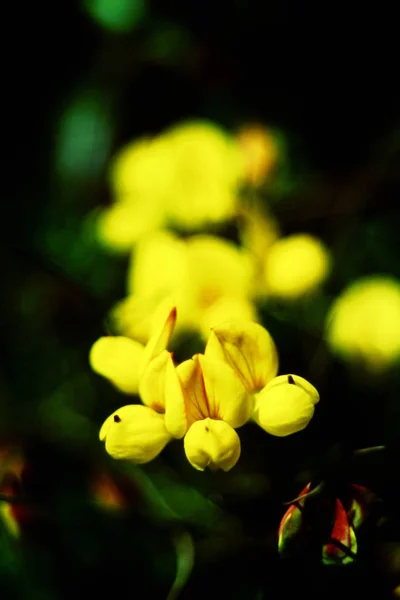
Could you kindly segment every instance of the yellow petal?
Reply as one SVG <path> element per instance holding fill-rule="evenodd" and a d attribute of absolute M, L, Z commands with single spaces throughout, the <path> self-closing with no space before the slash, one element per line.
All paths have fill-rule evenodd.
<path fill-rule="evenodd" d="M 172 297 L 166 297 L 156 293 L 151 295 L 141 296 L 135 295 L 129 296 L 115 305 L 110 314 L 111 322 L 113 327 L 119 334 L 146 344 L 154 333 L 161 330 L 166 319 L 168 313 L 176 303 Z"/>
<path fill-rule="evenodd" d="M 236 298 L 224 296 L 219 298 L 207 309 L 202 313 L 202 317 L 199 324 L 201 334 L 206 341 L 210 334 L 210 330 L 215 327 L 231 321 L 241 320 L 252 321 L 257 318 L 257 314 L 255 306 L 253 302 L 245 298 Z"/>
<path fill-rule="evenodd" d="M 117 198 L 128 198 L 131 202 L 140 205 L 144 210 L 148 209 L 140 200 L 146 199 L 147 203 L 154 204 L 160 211 L 164 202 L 165 190 L 170 181 L 171 159 L 164 141 L 159 138 L 149 139 L 141 138 L 127 145 L 116 154 L 112 162 L 110 170 L 110 183 Z"/>
<path fill-rule="evenodd" d="M 227 364 L 222 361 L 211 359 L 202 355 L 197 355 L 202 371 L 208 410 L 208 416 L 215 419 L 221 419 L 226 422 L 232 427 L 236 428 L 241 426 L 248 421 L 253 409 L 253 401 L 252 397 L 248 392 L 238 377 Z"/>
<path fill-rule="evenodd" d="M 148 407 L 140 405 L 127 405 L 119 409 L 106 419 L 99 433 L 100 440 L 105 441 L 106 450 L 113 458 L 130 460 L 138 464 L 146 463 L 154 459 L 162 450 L 171 438 L 165 427 L 164 417 Z"/>
<path fill-rule="evenodd" d="M 176 306 L 168 306 L 168 308 L 164 313 L 161 326 L 154 331 L 145 348 L 143 361 L 146 368 L 150 361 L 166 349 L 171 338 L 175 325 L 177 315 Z"/>
<path fill-rule="evenodd" d="M 134 205 L 124 201 L 125 202 L 119 202 L 103 210 L 100 214 L 97 221 L 97 234 L 100 242 L 108 248 L 120 252 L 126 252 L 130 251 L 141 236 L 154 230 L 160 227 L 162 222 L 159 211 L 155 212 L 150 211 L 146 203 Z M 145 211 L 142 206 L 147 206 Z"/>
<path fill-rule="evenodd" d="M 309 382 L 304 378 L 298 375 L 292 374 L 288 374 L 275 377 L 265 388 L 265 390 L 269 390 L 273 389 L 276 385 L 287 384 L 294 385 L 302 389 L 306 393 L 308 394 L 313 404 L 317 404 L 319 401 L 319 394 L 316 388 Z"/>
<path fill-rule="evenodd" d="M 287 436 L 302 430 L 308 425 L 314 413 L 314 406 L 319 400 L 319 394 L 313 386 L 303 378 L 295 375 L 283 375 L 276 378 L 257 395 L 255 410 L 253 416 L 254 420 L 267 432 L 276 436 Z"/>
<path fill-rule="evenodd" d="M 236 192 L 243 170 L 243 158 L 233 138 L 211 123 L 201 122 L 190 122 L 176 126 L 165 133 L 164 138 L 168 142 L 170 154 L 174 161 L 174 177 L 168 197 L 167 208 L 170 218 L 175 222 L 188 229 L 195 228 L 208 223 L 222 220 L 233 215 L 236 208 Z"/>
<path fill-rule="evenodd" d="M 206 347 L 205 356 L 226 361 L 234 370 L 250 393 L 261 390 L 276 374 L 278 369 L 278 357 L 274 341 L 266 329 L 254 322 L 237 321 L 228 323 L 213 328 Z"/>
<path fill-rule="evenodd" d="M 114 337 L 109 336 L 99 338 L 93 345 L 90 351 L 89 360 L 91 366 L 93 370 L 108 379 L 119 389 L 125 393 L 132 394 L 138 391 L 139 378 L 142 371 L 144 355 L 144 347 L 140 343 L 125 337 L 119 336 Z"/>
<path fill-rule="evenodd" d="M 239 458 L 241 449 L 239 437 L 234 429 L 229 425 L 223 421 L 207 418 L 193 423 L 184 439 L 184 447 L 187 458 L 194 468 L 203 471 L 207 466 L 214 470 L 221 469 L 228 472 L 237 462 Z"/>
<path fill-rule="evenodd" d="M 321 241 L 308 234 L 296 234 L 281 239 L 271 246 L 266 256 L 264 276 L 267 293 L 284 298 L 297 298 L 311 292 L 322 283 L 327 276 L 330 268 L 330 257 L 328 251 Z"/>
<path fill-rule="evenodd" d="M 178 376 L 177 372 L 172 360 L 172 356 L 170 355 L 166 365 L 165 378 L 165 405 L 166 409 L 165 414 L 165 424 L 167 429 L 172 436 L 179 439 L 183 437 L 187 431 L 188 423 L 185 406 L 184 396 Z"/>
<path fill-rule="evenodd" d="M 195 421 L 204 419 L 210 416 L 209 409 L 202 372 L 199 360 L 199 355 L 195 355 L 192 359 L 185 361 L 179 365 L 176 370 L 180 383 L 181 388 L 183 393 L 188 423 L 188 426 Z"/>
<path fill-rule="evenodd" d="M 182 438 L 186 432 L 187 428 L 187 423 L 184 399 L 183 393 L 180 384 L 172 359 L 171 353 L 165 350 L 151 361 L 145 370 L 139 385 L 139 391 L 143 403 L 160 413 L 164 413 L 165 417 L 165 425 L 170 434 L 176 438 Z"/>
<path fill-rule="evenodd" d="M 253 260 L 249 253 L 240 249 L 231 242 L 209 235 L 194 235 L 186 243 L 186 267 L 180 272 L 179 285 L 175 286 L 174 294 L 177 299 L 177 304 L 179 312 L 179 322 L 187 328 L 196 330 L 202 328 L 206 313 L 222 298 L 242 300 L 248 300 L 251 293 L 254 269 Z"/>
<path fill-rule="evenodd" d="M 147 365 L 140 379 L 139 386 L 139 393 L 142 400 L 145 405 L 160 413 L 165 413 L 165 376 L 166 364 L 170 357 L 170 353 L 166 350 L 165 350 L 150 361 Z"/>
<path fill-rule="evenodd" d="M 166 295 L 172 293 L 179 285 L 186 272 L 187 246 L 185 242 L 172 233 L 165 231 L 158 231 L 141 239 L 136 245 L 128 271 L 127 286 L 128 294 L 134 294 L 139 296 Z"/>

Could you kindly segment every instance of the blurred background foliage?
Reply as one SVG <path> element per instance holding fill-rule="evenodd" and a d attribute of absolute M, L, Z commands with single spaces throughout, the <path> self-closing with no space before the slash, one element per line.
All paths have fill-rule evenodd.
<path fill-rule="evenodd" d="M 400 375 L 397 363 L 382 373 L 370 373 L 360 364 L 346 364 L 328 350 L 323 332 L 331 301 L 358 278 L 378 274 L 400 279 L 399 253 L 400 131 L 394 26 L 388 11 L 381 7 L 353 9 L 343 3 L 330 8 L 286 2 L 194 1 L 186 4 L 156 0 L 91 0 L 16 5 L 7 9 L 5 24 L 15 32 L 5 51 L 6 74 L 4 96 L 11 102 L 3 116 L 11 132 L 3 175 L 12 189 L 3 188 L 2 364 L 0 368 L 0 595 L 5 599 L 47 600 L 125 595 L 148 598 L 186 598 L 221 597 L 255 600 L 304 594 L 315 598 L 360 595 L 376 588 L 378 598 L 390 597 L 400 582 L 399 459 Z M 238 465 L 229 473 L 196 472 L 185 460 L 181 443 L 171 443 L 155 461 L 142 467 L 111 460 L 97 438 L 102 421 L 122 403 L 120 393 L 89 369 L 88 354 L 93 341 L 105 333 L 109 311 L 125 294 L 129 257 L 111 253 L 97 241 L 95 215 L 113 202 L 109 178 L 110 160 L 127 144 L 145 135 L 156 135 L 188 119 L 212 121 L 231 133 L 256 122 L 280 134 L 283 160 L 261 200 L 276 219 L 283 235 L 305 232 L 319 237 L 329 250 L 333 266 L 324 288 L 295 304 L 267 298 L 258 305 L 260 321 L 269 329 L 279 348 L 281 371 L 303 374 L 317 386 L 322 400 L 308 430 L 287 438 L 273 438 L 250 423 L 241 430 L 242 454 Z M 374 525 L 360 542 L 358 560 L 345 567 L 328 567 L 306 554 L 285 560 L 278 558 L 277 531 L 287 503 L 308 483 L 325 477 L 367 485 L 382 499 Z M 202 346 L 197 336 L 189 334 L 175 351 L 182 360 Z M 352 450 L 384 444 L 385 450 L 350 457 Z M 220 230 L 228 239 L 235 239 L 234 223 Z"/>

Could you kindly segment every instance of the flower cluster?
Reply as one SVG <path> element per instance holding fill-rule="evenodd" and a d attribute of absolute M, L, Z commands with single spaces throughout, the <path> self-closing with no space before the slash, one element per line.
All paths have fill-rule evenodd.
<path fill-rule="evenodd" d="M 123 337 L 102 337 L 92 347 L 90 358 L 93 369 L 106 377 L 117 387 L 128 394 L 138 390 L 143 404 L 125 405 L 109 416 L 101 427 L 100 439 L 104 441 L 107 452 L 116 459 L 127 459 L 137 463 L 146 463 L 155 458 L 172 439 L 183 439 L 186 457 L 195 469 L 202 470 L 206 468 L 229 470 L 238 462 L 241 450 L 240 440 L 236 430 L 251 420 L 273 436 L 286 436 L 304 429 L 312 418 L 319 395 L 316 389 L 303 378 L 292 374 L 278 376 L 278 357 L 274 341 L 266 329 L 252 321 L 228 322 L 212 329 L 203 354 L 198 354 L 178 365 L 174 364 L 172 354 L 166 350 L 176 321 L 176 307 L 170 307 L 165 316 L 162 326 L 156 329 L 145 347 Z"/>
<path fill-rule="evenodd" d="M 265 209 L 262 193 L 274 179 L 285 154 L 279 135 L 260 124 L 247 124 L 232 135 L 213 123 L 205 121 L 188 121 L 174 126 L 152 137 L 135 140 L 120 150 L 112 160 L 110 171 L 111 205 L 96 212 L 96 235 L 103 246 L 115 251 L 129 253 L 130 257 L 125 297 L 112 308 L 110 318 L 115 333 L 142 343 L 148 342 L 154 312 L 160 305 L 172 302 L 178 307 L 179 317 L 175 332 L 197 332 L 206 340 L 211 327 L 228 320 L 258 320 L 257 303 L 266 297 L 276 297 L 290 301 L 297 300 L 317 290 L 329 274 L 330 266 L 329 253 L 321 241 L 305 232 L 283 237 L 274 218 Z M 237 225 L 238 243 L 216 235 L 214 228 L 230 221 Z"/>

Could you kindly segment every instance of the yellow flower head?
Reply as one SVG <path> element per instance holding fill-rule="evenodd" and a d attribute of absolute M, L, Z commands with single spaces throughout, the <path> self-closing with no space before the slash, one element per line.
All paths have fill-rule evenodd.
<path fill-rule="evenodd" d="M 245 318 L 256 318 L 256 312 L 251 298 L 254 270 L 254 264 L 250 255 L 230 242 L 208 235 L 193 236 L 186 242 L 167 232 L 159 232 L 141 240 L 135 250 L 128 276 L 128 297 L 117 306 L 113 315 L 116 322 L 118 331 L 134 339 L 145 340 L 148 335 L 148 325 L 153 317 L 155 306 L 161 302 L 173 302 L 178 308 L 177 331 L 188 330 L 199 330 L 206 338 L 211 327 L 228 319 Z"/>
<path fill-rule="evenodd" d="M 246 317 L 250 311 L 254 312 L 254 306 L 250 307 L 254 272 L 254 264 L 250 255 L 245 251 L 226 240 L 207 235 L 194 236 L 187 244 L 187 269 L 181 294 L 181 310 L 194 329 L 198 329 L 204 334 L 208 335 L 210 326 L 214 326 L 220 322 L 221 315 L 216 306 L 223 300 L 227 311 L 224 316 L 223 320 Z"/>
<path fill-rule="evenodd" d="M 270 248 L 265 257 L 264 270 L 265 293 L 283 298 L 295 299 L 314 291 L 327 277 L 330 267 L 330 259 L 327 249 L 319 240 L 308 234 L 297 234 L 279 239 Z"/>
<path fill-rule="evenodd" d="M 382 276 L 373 276 L 358 280 L 345 289 L 332 305 L 326 321 L 326 338 L 332 350 L 345 359 L 361 362 L 369 371 L 377 373 L 384 371 L 400 358 L 400 282 L 393 278 Z"/>
<path fill-rule="evenodd" d="M 270 434 L 278 436 L 286 436 L 305 428 L 314 414 L 314 406 L 319 400 L 318 392 L 312 385 L 303 378 L 296 375 L 284 375 L 276 377 L 278 366 L 278 356 L 274 342 L 267 330 L 257 323 L 251 322 L 237 322 L 224 325 L 213 329 L 206 347 L 205 356 L 212 359 L 225 361 L 238 376 L 249 393 L 253 395 L 255 402 L 252 417 L 257 424 Z"/>
<path fill-rule="evenodd" d="M 199 121 L 185 123 L 172 128 L 164 134 L 174 166 L 173 177 L 167 205 L 167 212 L 172 221 L 188 229 L 195 228 L 210 222 L 217 222 L 230 217 L 235 213 L 238 187 L 243 174 L 243 159 L 240 151 L 233 138 L 212 123 Z"/>
<path fill-rule="evenodd" d="M 253 406 L 253 401 L 239 379 L 227 365 L 221 361 L 210 359 L 202 355 L 196 355 L 191 359 L 178 366 L 176 370 L 183 394 L 188 430 L 185 437 L 184 444 L 186 454 L 189 461 L 196 469 L 203 470 L 206 466 L 228 470 L 236 464 L 240 454 L 240 445 L 239 438 L 233 429 L 243 425 L 250 417 Z"/>
<path fill-rule="evenodd" d="M 123 148 L 113 160 L 110 171 L 110 181 L 114 197 L 114 204 L 102 212 L 98 220 L 98 237 L 103 244 L 117 251 L 129 251 L 142 235 L 158 230 L 170 222 L 189 230 L 229 218 L 236 213 L 238 188 L 244 172 L 243 157 L 234 139 L 215 125 L 207 122 L 189 122 L 174 127 L 151 139 L 145 138 L 137 140 Z"/>
<path fill-rule="evenodd" d="M 282 375 L 275 378 L 257 394 L 253 418 L 264 430 L 275 436 L 287 436 L 302 430 L 308 425 L 314 413 L 314 406 L 319 400 L 319 395 L 315 387 L 303 378 L 296 375 Z"/>

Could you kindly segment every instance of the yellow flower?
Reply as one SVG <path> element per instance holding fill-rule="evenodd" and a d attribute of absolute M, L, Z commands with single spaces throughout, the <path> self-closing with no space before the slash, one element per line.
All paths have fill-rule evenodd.
<path fill-rule="evenodd" d="M 158 230 L 171 222 L 188 230 L 229 218 L 237 212 L 237 193 L 243 174 L 243 157 L 234 139 L 214 124 L 206 122 L 188 122 L 174 127 L 151 139 L 139 139 L 123 148 L 114 158 L 110 171 L 110 180 L 115 204 L 102 211 L 98 220 L 98 235 L 101 242 L 107 246 L 118 251 L 129 251 L 142 235 Z"/>
<path fill-rule="evenodd" d="M 109 249 L 118 252 L 124 253 L 130 250 L 141 236 L 158 229 L 163 225 L 163 213 L 152 201 L 148 202 L 142 202 L 140 206 L 135 206 L 128 202 L 121 201 L 107 208 L 102 210 L 97 219 L 97 235 L 101 243 Z"/>
<path fill-rule="evenodd" d="M 400 359 L 400 282 L 394 278 L 382 276 L 374 276 L 360 279 L 345 289 L 332 305 L 326 320 L 326 338 L 332 350 L 343 358 L 351 361 L 360 362 L 369 370 L 376 373 L 382 372 Z"/>
<path fill-rule="evenodd" d="M 228 472 L 236 463 L 240 454 L 240 440 L 234 429 L 243 425 L 250 417 L 253 405 L 252 400 L 239 379 L 227 365 L 221 361 L 209 359 L 203 355 L 198 354 L 191 359 L 180 364 L 176 370 L 183 394 L 188 430 L 184 439 L 184 446 L 186 455 L 190 463 L 198 470 L 203 470 L 208 466 L 212 469 L 222 469 Z M 170 394 L 172 390 L 167 390 L 167 401 Z M 180 414 L 175 409 L 175 415 Z"/>
<path fill-rule="evenodd" d="M 170 219 L 177 224 L 188 229 L 195 228 L 211 222 L 217 222 L 233 216 L 236 210 L 236 200 L 238 188 L 244 173 L 244 163 L 242 155 L 234 139 L 212 123 L 200 122 L 188 122 L 174 127 L 167 131 L 164 135 L 174 162 L 174 170 L 170 193 L 167 202 L 167 212 Z"/>
<path fill-rule="evenodd" d="M 176 309 L 169 304 L 163 307 L 162 321 L 159 317 L 155 323 L 157 328 L 146 346 L 134 340 L 121 336 L 105 336 L 98 339 L 91 348 L 89 355 L 89 361 L 92 368 L 95 372 L 105 377 L 110 381 L 121 391 L 128 394 L 133 394 L 138 391 L 140 378 L 151 360 L 166 349 L 173 332 L 176 319 Z"/>
<path fill-rule="evenodd" d="M 163 449 L 170 440 L 171 436 L 166 429 L 163 416 L 150 408 L 142 405 L 128 405 L 120 408 L 107 418 L 101 428 L 99 436 L 101 441 L 105 442 L 106 451 L 115 459 L 125 459 L 139 464 L 148 462 L 154 459 Z"/>
<path fill-rule="evenodd" d="M 100 430 L 100 440 L 105 441 L 106 450 L 113 458 L 130 460 L 137 463 L 144 463 L 153 460 L 172 438 L 182 438 L 187 430 L 187 419 L 184 407 L 184 399 L 176 371 L 172 361 L 172 356 L 165 348 L 171 335 L 176 313 L 174 308 L 169 314 L 163 329 L 152 337 L 144 349 L 139 374 L 136 379 L 141 399 L 144 405 L 131 405 L 123 406 L 107 418 Z M 127 356 L 121 355 L 121 360 L 126 360 Z M 135 365 L 131 366 L 135 371 Z"/>
<path fill-rule="evenodd" d="M 110 180 L 115 203 L 102 211 L 98 219 L 98 237 L 103 244 L 112 249 L 119 251 L 129 251 L 141 236 L 162 227 L 166 219 L 165 203 L 167 191 L 171 186 L 171 156 L 163 139 L 155 138 L 154 140 L 140 139 L 128 145 L 118 153 L 111 164 L 110 175 Z"/>
<path fill-rule="evenodd" d="M 308 234 L 295 234 L 278 240 L 270 247 L 265 257 L 264 266 L 264 290 L 266 294 L 283 298 L 294 299 L 305 295 L 315 290 L 327 277 L 330 267 L 330 258 L 327 250 L 321 241 Z"/>
<path fill-rule="evenodd" d="M 302 430 L 308 425 L 314 413 L 314 406 L 319 400 L 319 395 L 316 389 L 302 377 L 295 375 L 282 375 L 275 378 L 257 394 L 253 418 L 265 431 L 275 436 L 286 436 Z"/>
<path fill-rule="evenodd" d="M 276 377 L 278 366 L 278 356 L 274 342 L 267 330 L 257 323 L 251 322 L 236 322 L 213 328 L 205 352 L 205 356 L 217 360 L 224 360 L 238 376 L 247 390 L 254 398 L 253 420 L 266 431 L 276 436 L 285 436 L 304 429 L 314 414 L 314 406 L 319 400 L 318 392 L 312 385 L 303 378 L 296 375 L 283 375 Z"/>
<path fill-rule="evenodd" d="M 172 301 L 178 308 L 177 331 L 188 330 L 197 330 L 206 338 L 209 332 L 210 327 L 224 321 L 240 318 L 256 318 L 256 312 L 251 298 L 253 282 L 254 266 L 251 256 L 246 252 L 228 241 L 207 235 L 198 235 L 184 241 L 167 232 L 159 232 L 141 240 L 136 246 L 128 276 L 128 297 L 114 308 L 113 315 L 117 330 L 123 334 L 137 340 L 144 341 L 149 333 L 146 329 L 150 315 L 158 304 Z"/>

